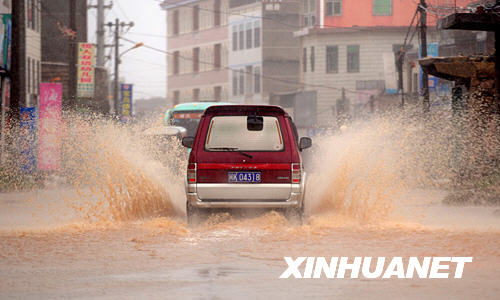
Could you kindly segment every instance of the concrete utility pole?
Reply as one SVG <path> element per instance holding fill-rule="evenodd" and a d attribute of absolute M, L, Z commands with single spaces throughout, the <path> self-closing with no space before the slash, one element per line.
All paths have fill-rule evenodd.
<path fill-rule="evenodd" d="M 78 62 L 77 51 L 78 38 L 81 34 L 77 28 L 76 23 L 77 14 L 76 3 L 77 0 L 70 0 L 70 28 L 77 33 L 70 43 L 69 51 L 70 51 L 69 75 L 68 90 L 69 91 L 68 98 L 67 106 L 73 109 L 76 103 L 77 89 L 77 66 Z"/>
<path fill-rule="evenodd" d="M 120 103 L 119 77 L 119 73 L 120 55 L 119 50 L 120 46 L 119 41 L 120 43 L 120 30 L 125 27 L 133 27 L 134 23 L 132 22 L 128 23 L 120 22 L 117 17 L 114 24 L 110 22 L 106 25 L 111 28 L 114 27 L 114 40 L 115 44 L 114 71 L 114 104 L 115 116 L 119 116 L 120 112 L 120 106 L 119 101 Z"/>
<path fill-rule="evenodd" d="M 427 35 L 426 33 L 427 29 L 426 22 L 427 14 L 426 9 L 427 11 L 427 5 L 425 0 L 420 0 L 419 11 L 420 9 L 420 28 L 421 46 L 420 44 L 421 52 L 421 58 L 427 57 Z M 423 105 L 423 112 L 429 112 L 430 108 L 429 92 L 428 81 L 428 74 L 422 71 L 422 83 Z"/>
<path fill-rule="evenodd" d="M 113 8 L 113 4 L 105 5 L 105 0 L 98 0 L 97 5 L 89 6 L 89 8 L 97 8 L 97 17 L 96 44 L 96 67 L 105 67 L 105 28 L 104 30 L 105 22 L 105 10 Z"/>
<path fill-rule="evenodd" d="M 26 4 L 24 0 L 22 1 L 12 1 L 12 54 L 11 77 L 12 89 L 10 103 L 10 114 L 13 121 L 18 121 L 20 116 L 20 106 L 26 102 L 26 83 L 25 79 L 26 69 L 26 21 L 25 16 Z"/>

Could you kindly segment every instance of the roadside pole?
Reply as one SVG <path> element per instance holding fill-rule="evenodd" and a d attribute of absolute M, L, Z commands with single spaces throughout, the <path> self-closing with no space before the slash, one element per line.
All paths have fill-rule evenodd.
<path fill-rule="evenodd" d="M 77 29 L 76 24 L 76 0 L 70 0 L 70 28 L 77 33 L 74 38 L 70 43 L 70 48 L 69 46 L 70 51 L 69 78 L 69 84 L 68 88 L 69 94 L 68 101 L 66 105 L 71 108 L 74 108 L 76 103 L 76 98 L 77 94 L 76 90 L 77 84 L 77 66 L 78 62 L 77 51 L 78 38 L 80 35 Z"/>
<path fill-rule="evenodd" d="M 114 98 L 115 116 L 119 117 L 120 114 L 119 109 L 120 105 L 119 104 L 119 66 L 120 62 L 119 51 L 119 19 L 115 19 L 115 51 L 114 72 L 115 77 L 114 84 Z"/>
<path fill-rule="evenodd" d="M 26 81 L 25 77 L 26 71 L 26 23 L 25 14 L 26 6 L 25 1 L 12 1 L 12 54 L 11 77 L 11 90 L 10 109 L 9 111 L 11 119 L 14 124 L 18 122 L 20 117 L 20 105 L 26 101 Z"/>
<path fill-rule="evenodd" d="M 115 46 L 114 44 L 115 49 L 114 66 L 114 84 L 113 89 L 114 95 L 114 104 L 115 116 L 118 117 L 120 112 L 119 111 L 120 106 L 119 103 L 120 98 L 119 83 L 120 78 L 119 75 L 120 53 L 119 54 L 120 43 L 119 45 L 120 39 L 120 32 L 121 28 L 128 27 L 134 27 L 134 22 L 124 23 L 125 22 L 120 23 L 119 19 L 117 18 L 114 23 L 108 22 L 107 26 L 111 28 L 114 27 L 114 40 Z"/>
<path fill-rule="evenodd" d="M 427 12 L 427 5 L 425 0 L 420 0 L 419 8 L 420 12 L 420 28 L 421 46 L 420 44 L 421 52 L 421 58 L 427 57 L 427 36 L 426 32 L 427 28 L 426 24 Z M 422 70 L 422 84 L 423 106 L 423 110 L 425 113 L 429 112 L 430 108 L 429 92 L 428 81 L 428 74 Z"/>

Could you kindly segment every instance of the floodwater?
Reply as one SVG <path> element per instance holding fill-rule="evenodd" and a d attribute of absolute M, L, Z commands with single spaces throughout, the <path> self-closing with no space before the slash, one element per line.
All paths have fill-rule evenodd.
<path fill-rule="evenodd" d="M 316 148 L 312 150 L 309 172 L 306 217 L 303 225 L 292 225 L 278 213 L 272 212 L 244 218 L 223 214 L 213 215 L 206 223 L 196 227 L 187 227 L 183 210 L 182 175 L 144 154 L 140 147 L 111 147 L 123 143 L 131 143 L 130 132 L 105 126 L 72 143 L 83 150 L 66 158 L 83 166 L 84 174 L 75 171 L 74 166 L 67 166 L 74 180 L 42 190 L 0 194 L 0 299 L 138 299 L 305 299 L 309 298 L 374 299 L 497 299 L 500 294 L 498 275 L 500 268 L 500 206 L 446 206 L 441 201 L 449 191 L 446 184 L 432 185 L 439 180 L 446 180 L 446 163 L 442 162 L 443 151 L 431 160 L 421 160 L 428 147 L 418 152 L 405 139 L 429 147 L 443 148 L 442 144 L 425 142 L 407 131 L 396 134 L 393 127 L 381 121 L 375 128 L 353 128 L 351 132 L 316 139 Z M 474 261 L 465 265 L 462 279 L 325 279 L 278 279 L 287 267 L 284 256 L 354 257 L 359 256 L 382 257 L 472 256 Z"/>

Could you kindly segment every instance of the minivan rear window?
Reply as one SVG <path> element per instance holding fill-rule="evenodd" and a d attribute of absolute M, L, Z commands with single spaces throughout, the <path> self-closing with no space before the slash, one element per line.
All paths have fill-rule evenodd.
<path fill-rule="evenodd" d="M 207 134 L 205 145 L 205 150 L 210 151 L 282 151 L 284 148 L 283 134 L 277 117 L 263 116 L 263 129 L 258 131 L 249 130 L 247 126 L 247 116 L 216 116 L 211 119 L 209 128 Z"/>

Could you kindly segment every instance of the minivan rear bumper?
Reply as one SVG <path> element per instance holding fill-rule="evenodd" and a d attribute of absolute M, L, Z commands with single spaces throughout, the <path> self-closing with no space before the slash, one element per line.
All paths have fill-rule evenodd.
<path fill-rule="evenodd" d="M 213 184 L 213 188 L 219 189 L 221 192 L 221 196 L 218 200 L 215 196 L 214 199 L 200 199 L 195 187 L 192 185 L 188 186 L 186 195 L 188 203 L 193 207 L 204 208 L 294 208 L 298 208 L 302 207 L 304 186 L 301 184 L 287 184 L 288 190 L 291 190 L 286 199 L 274 199 L 258 197 L 258 199 L 254 198 L 245 199 L 245 197 L 240 197 L 245 194 L 244 192 L 245 188 L 242 186 L 241 193 L 237 199 L 232 199 L 223 192 L 225 188 L 232 190 L 235 188 L 234 184 Z M 272 184 L 260 189 L 265 194 L 264 190 L 271 188 L 280 188 Z M 256 185 L 254 188 L 258 188 Z"/>

